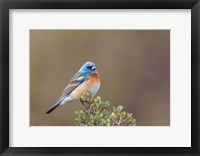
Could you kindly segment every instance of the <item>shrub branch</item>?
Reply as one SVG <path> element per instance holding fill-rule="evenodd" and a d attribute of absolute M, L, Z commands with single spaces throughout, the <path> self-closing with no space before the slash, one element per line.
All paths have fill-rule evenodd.
<path fill-rule="evenodd" d="M 134 126 L 136 125 L 136 121 L 131 114 L 124 111 L 123 110 L 123 106 L 118 106 L 117 108 L 113 107 L 111 112 L 110 109 L 110 105 L 108 101 L 102 101 L 100 96 L 99 98 L 99 96 L 93 100 L 92 99 L 89 93 L 86 94 L 88 95 L 82 96 L 80 100 L 83 105 L 84 109 L 83 110 L 75 111 L 76 116 L 75 120 L 75 124 L 78 126 Z"/>

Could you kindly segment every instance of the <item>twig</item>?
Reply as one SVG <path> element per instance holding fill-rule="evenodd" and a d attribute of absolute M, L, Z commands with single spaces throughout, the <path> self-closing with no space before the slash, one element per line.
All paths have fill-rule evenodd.
<path fill-rule="evenodd" d="M 122 116 L 119 117 L 118 126 L 120 126 L 122 118 L 120 117 Z"/>

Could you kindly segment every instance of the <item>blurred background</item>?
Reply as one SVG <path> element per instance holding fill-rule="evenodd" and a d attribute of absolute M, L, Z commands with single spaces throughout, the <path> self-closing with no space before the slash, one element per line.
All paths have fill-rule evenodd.
<path fill-rule="evenodd" d="M 49 115 L 44 114 L 52 105 L 56 103 L 63 90 L 73 76 L 86 61 L 90 61 L 94 62 L 101 77 L 101 86 L 98 94 L 104 100 L 108 100 L 112 106 L 123 105 L 125 111 L 133 114 L 137 121 L 137 126 L 170 126 L 170 30 L 30 30 L 30 118 L 30 126 L 74 126 L 75 111 L 83 108 L 81 102 L 77 101 L 61 106 Z"/>

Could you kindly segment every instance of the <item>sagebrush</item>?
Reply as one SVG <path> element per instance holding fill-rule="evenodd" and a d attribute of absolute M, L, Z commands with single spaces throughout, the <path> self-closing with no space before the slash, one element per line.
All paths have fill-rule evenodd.
<path fill-rule="evenodd" d="M 75 112 L 76 116 L 75 121 L 75 125 L 80 126 L 135 126 L 136 124 L 136 119 L 134 119 L 132 113 L 127 113 L 127 112 L 123 110 L 123 106 L 118 106 L 116 109 L 114 106 L 110 112 L 110 103 L 107 101 L 102 101 L 100 96 L 96 97 L 95 99 L 91 99 L 91 98 L 90 94 L 87 93 L 86 95 L 81 97 L 81 101 L 84 107 L 84 109 Z"/>

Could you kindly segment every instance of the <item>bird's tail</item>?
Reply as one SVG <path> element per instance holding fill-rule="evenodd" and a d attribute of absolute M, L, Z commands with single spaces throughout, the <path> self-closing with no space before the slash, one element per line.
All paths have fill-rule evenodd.
<path fill-rule="evenodd" d="M 60 100 L 47 111 L 46 112 L 45 114 L 48 114 L 55 110 L 61 103 L 63 100 L 62 99 Z"/>

